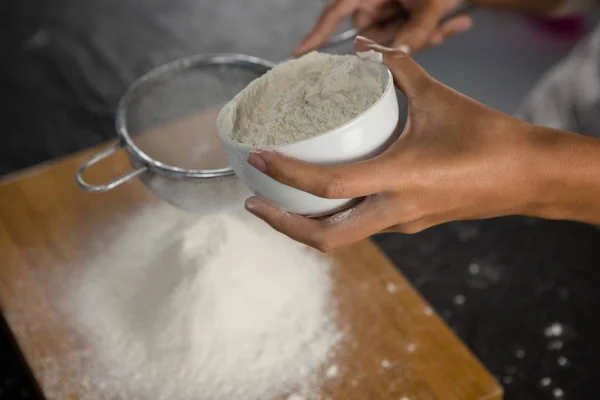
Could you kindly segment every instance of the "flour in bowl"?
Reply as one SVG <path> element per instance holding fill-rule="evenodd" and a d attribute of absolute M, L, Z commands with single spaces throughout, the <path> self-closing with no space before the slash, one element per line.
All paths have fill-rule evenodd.
<path fill-rule="evenodd" d="M 313 52 L 300 58 L 285 62 L 251 83 L 228 104 L 224 107 L 219 116 L 219 124 L 223 124 L 231 133 L 231 139 L 237 142 L 257 146 L 286 144 L 311 138 L 336 128 L 353 119 L 373 105 L 383 93 L 384 89 L 380 67 L 376 64 L 353 55 L 332 55 Z"/>

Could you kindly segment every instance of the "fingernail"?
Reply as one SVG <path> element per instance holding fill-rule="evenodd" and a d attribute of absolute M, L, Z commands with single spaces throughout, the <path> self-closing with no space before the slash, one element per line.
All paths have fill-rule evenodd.
<path fill-rule="evenodd" d="M 466 18 L 463 24 L 462 29 L 463 27 L 465 31 L 468 30 L 470 30 L 473 26 L 473 20 L 470 18 Z"/>
<path fill-rule="evenodd" d="M 357 51 L 356 54 L 358 57 L 366 61 L 370 61 L 380 63 L 384 62 L 383 61 L 383 54 L 372 49 L 368 51 Z"/>
<path fill-rule="evenodd" d="M 249 197 L 245 202 L 245 208 L 249 211 L 253 213 L 257 206 L 258 202 L 258 201 L 257 197 Z"/>
<path fill-rule="evenodd" d="M 407 54 L 410 54 L 410 47 L 407 45 L 402 44 L 398 46 L 397 45 L 396 49 L 403 52 Z"/>
<path fill-rule="evenodd" d="M 258 152 L 251 152 L 248 157 L 247 162 L 252 166 L 258 170 L 264 173 L 267 171 L 267 167 L 265 161 L 260 155 Z"/>
<path fill-rule="evenodd" d="M 360 42 L 364 44 L 374 44 L 375 42 L 363 36 L 359 35 L 358 34 L 355 38 L 355 41 Z"/>
<path fill-rule="evenodd" d="M 466 24 L 465 25 L 458 28 L 458 32 L 461 33 L 466 32 L 472 29 L 472 24 L 470 23 Z"/>

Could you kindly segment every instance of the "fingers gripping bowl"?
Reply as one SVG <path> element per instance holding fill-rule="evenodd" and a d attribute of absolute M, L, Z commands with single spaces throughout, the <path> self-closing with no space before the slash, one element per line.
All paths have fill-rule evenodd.
<path fill-rule="evenodd" d="M 249 165 L 247 160 L 250 153 L 259 149 L 271 150 L 299 160 L 320 165 L 331 166 L 355 162 L 375 157 L 388 147 L 396 138 L 395 134 L 399 116 L 398 103 L 391 73 L 383 64 L 377 64 L 378 71 L 381 75 L 383 85 L 383 92 L 376 102 L 357 116 L 342 125 L 313 137 L 290 143 L 267 146 L 255 146 L 242 143 L 232 139 L 234 126 L 231 116 L 238 100 L 239 95 L 223 108 L 217 122 L 218 135 L 229 161 L 239 179 L 256 195 L 288 212 L 306 216 L 315 217 L 333 214 L 350 206 L 355 199 L 322 198 L 278 182 Z"/>

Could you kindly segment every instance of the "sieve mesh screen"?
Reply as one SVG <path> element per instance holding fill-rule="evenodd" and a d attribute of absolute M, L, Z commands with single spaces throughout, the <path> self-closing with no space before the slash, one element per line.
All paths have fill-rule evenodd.
<path fill-rule="evenodd" d="M 260 76 L 269 69 L 265 66 L 251 63 L 231 62 L 217 59 L 194 65 L 177 64 L 169 65 L 153 74 L 133 88 L 128 97 L 125 112 L 125 123 L 127 131 L 135 145 L 149 157 L 167 166 L 195 170 L 214 170 L 228 167 L 227 159 L 222 149 L 217 135 L 216 120 L 221 107 L 230 100 L 253 80 Z"/>

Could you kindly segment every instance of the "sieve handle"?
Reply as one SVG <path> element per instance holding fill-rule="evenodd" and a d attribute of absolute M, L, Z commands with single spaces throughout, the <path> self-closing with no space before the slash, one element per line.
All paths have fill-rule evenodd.
<path fill-rule="evenodd" d="M 91 192 L 104 192 L 112 189 L 141 174 L 147 170 L 145 166 L 131 171 L 128 173 L 114 180 L 102 185 L 93 185 L 88 183 L 84 180 L 83 175 L 88 168 L 100 161 L 110 156 L 122 147 L 122 145 L 119 141 L 107 149 L 97 154 L 80 166 L 76 172 L 76 180 L 78 185 L 85 190 Z"/>

